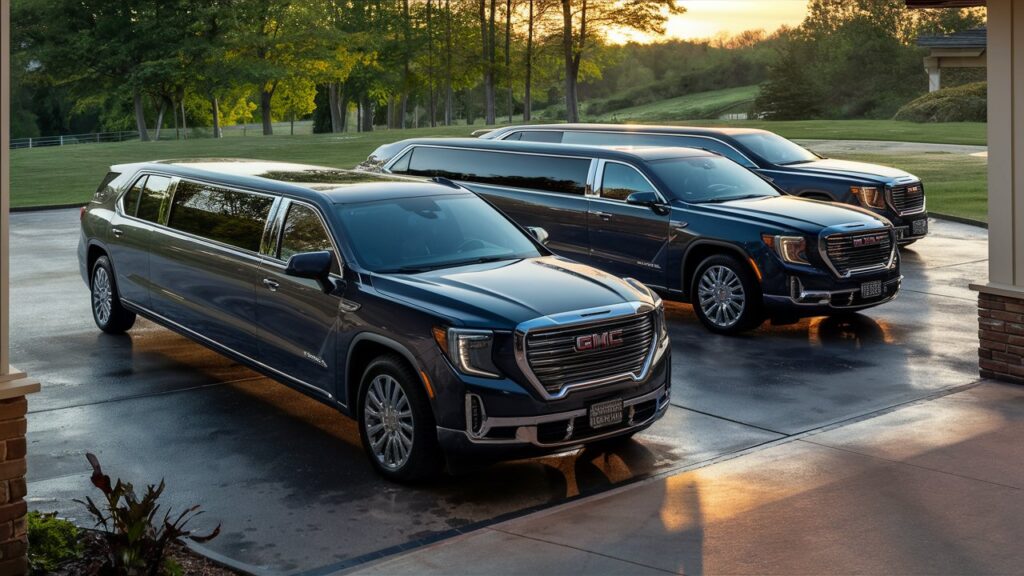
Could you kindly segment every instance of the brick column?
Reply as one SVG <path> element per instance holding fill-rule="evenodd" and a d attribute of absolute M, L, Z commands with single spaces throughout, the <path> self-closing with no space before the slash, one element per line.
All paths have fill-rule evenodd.
<path fill-rule="evenodd" d="M 24 396 L 0 400 L 0 574 L 23 574 L 28 572 L 26 521 L 27 505 L 24 499 L 26 492 L 26 420 L 27 402 Z"/>
<path fill-rule="evenodd" d="M 981 375 L 985 377 L 1020 383 L 1024 383 L 1024 299 L 983 292 L 979 292 L 979 362 Z"/>

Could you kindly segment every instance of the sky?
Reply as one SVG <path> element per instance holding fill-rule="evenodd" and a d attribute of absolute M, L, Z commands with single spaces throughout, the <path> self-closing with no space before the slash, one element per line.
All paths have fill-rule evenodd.
<path fill-rule="evenodd" d="M 684 14 L 670 17 L 663 38 L 677 38 L 688 39 L 711 38 L 722 32 L 732 35 L 746 30 L 761 29 L 770 32 L 783 25 L 797 25 L 802 21 L 806 13 L 807 0 L 683 0 L 679 3 L 687 9 Z M 628 32 L 617 32 L 610 35 L 612 42 L 624 42 L 629 40 L 648 41 L 659 39 Z"/>

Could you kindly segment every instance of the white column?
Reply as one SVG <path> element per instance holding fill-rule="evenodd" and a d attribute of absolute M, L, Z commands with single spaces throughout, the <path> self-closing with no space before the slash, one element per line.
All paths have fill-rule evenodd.
<path fill-rule="evenodd" d="M 9 206 L 10 165 L 9 161 L 10 143 L 10 0 L 0 0 L 0 380 L 10 372 L 9 359 Z"/>
<path fill-rule="evenodd" d="M 988 96 L 988 205 L 989 227 L 989 283 L 973 286 L 984 292 L 1020 298 L 1024 298 L 1024 221 L 1024 101 L 1024 0 L 989 0 L 988 5 L 988 50 L 987 56 Z"/>
<path fill-rule="evenodd" d="M 928 75 L 929 83 L 929 92 L 935 92 L 941 88 L 941 71 L 939 58 L 933 57 L 927 57 L 924 59 L 925 69 Z"/>

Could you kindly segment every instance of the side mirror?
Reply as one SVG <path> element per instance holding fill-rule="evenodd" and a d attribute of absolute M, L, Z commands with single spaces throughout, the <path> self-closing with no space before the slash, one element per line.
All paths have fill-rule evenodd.
<path fill-rule="evenodd" d="M 668 209 L 655 192 L 635 192 L 626 197 L 626 203 L 629 204 L 648 207 L 658 214 L 663 215 L 668 214 Z"/>
<path fill-rule="evenodd" d="M 544 228 L 538 227 L 526 227 L 527 231 L 540 243 L 543 245 L 547 244 L 549 240 L 549 234 Z"/>
<path fill-rule="evenodd" d="M 330 293 L 336 288 L 330 280 L 330 274 L 333 262 L 333 254 L 328 251 L 319 251 L 295 254 L 289 258 L 285 272 L 286 275 L 302 278 L 312 279 L 319 282 L 324 293 Z"/>

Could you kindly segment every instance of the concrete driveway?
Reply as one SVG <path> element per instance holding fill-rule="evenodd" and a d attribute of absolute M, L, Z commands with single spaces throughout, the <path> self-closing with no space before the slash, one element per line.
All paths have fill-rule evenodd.
<path fill-rule="evenodd" d="M 355 424 L 326 407 L 153 324 L 141 320 L 127 337 L 103 336 L 91 322 L 87 290 L 79 278 L 75 250 L 78 231 L 77 209 L 12 214 L 12 362 L 43 382 L 43 391 L 29 399 L 29 507 L 88 521 L 81 507 L 70 500 L 91 493 L 84 452 L 96 452 L 108 473 L 141 485 L 167 479 L 166 503 L 175 508 L 200 503 L 207 512 L 196 526 L 224 525 L 222 533 L 207 549 L 255 572 L 321 574 L 351 566 L 630 481 L 672 471 L 915 400 L 976 381 L 976 297 L 965 285 L 986 278 L 986 232 L 980 228 L 933 221 L 931 236 L 903 252 L 905 291 L 897 301 L 845 320 L 815 319 L 788 326 L 766 326 L 742 338 L 712 336 L 699 325 L 688 305 L 669 305 L 673 346 L 673 409 L 635 443 L 611 453 L 590 451 L 500 465 L 417 489 L 387 484 L 374 475 L 360 450 Z"/>

